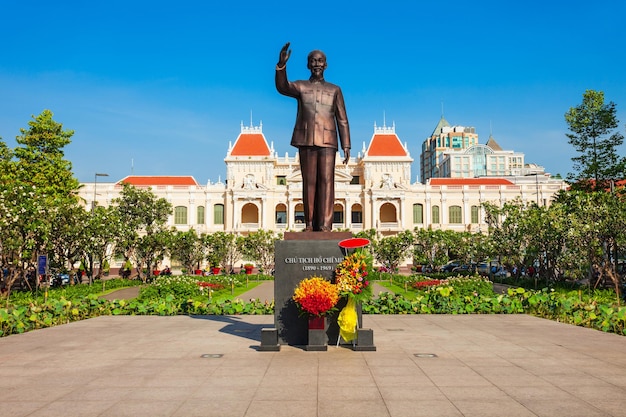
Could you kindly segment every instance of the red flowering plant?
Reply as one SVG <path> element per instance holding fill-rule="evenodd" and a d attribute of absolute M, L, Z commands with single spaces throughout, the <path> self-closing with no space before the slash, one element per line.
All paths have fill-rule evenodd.
<path fill-rule="evenodd" d="M 419 290 L 420 289 L 424 289 L 432 286 L 436 286 L 441 284 L 441 283 L 445 282 L 444 280 L 434 279 L 427 279 L 425 280 L 417 281 L 412 284 L 413 287 Z"/>
<path fill-rule="evenodd" d="M 310 315 L 319 317 L 327 314 L 333 310 L 339 299 L 339 289 L 333 284 L 322 277 L 317 276 L 313 276 L 303 280 L 299 283 L 294 292 L 293 298 L 296 304 L 302 313 L 306 313 Z"/>
<path fill-rule="evenodd" d="M 219 283 L 214 283 L 208 282 L 198 281 L 198 284 L 201 289 L 202 290 L 206 288 L 208 288 L 212 290 L 220 290 L 224 288 L 224 285 Z"/>
<path fill-rule="evenodd" d="M 335 274 L 335 282 L 342 296 L 354 299 L 358 302 L 367 301 L 372 295 L 371 282 L 367 279 L 368 273 L 371 269 L 371 257 L 365 251 L 355 251 L 354 253 L 347 255 L 341 263 L 336 267 Z"/>

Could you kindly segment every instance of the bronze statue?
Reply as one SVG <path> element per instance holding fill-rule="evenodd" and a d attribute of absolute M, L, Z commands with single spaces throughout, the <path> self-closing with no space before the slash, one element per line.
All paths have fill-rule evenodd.
<path fill-rule="evenodd" d="M 303 199 L 305 223 L 305 231 L 332 231 L 334 200 L 334 175 L 335 159 L 338 148 L 338 134 L 344 154 L 343 164 L 348 164 L 350 153 L 350 139 L 349 126 L 342 92 L 339 87 L 324 80 L 324 71 L 327 67 L 326 56 L 322 51 L 316 50 L 309 53 L 307 67 L 311 72 L 311 76 L 308 80 L 288 81 L 286 71 L 286 64 L 291 54 L 288 41 L 282 48 L 276 68 L 275 83 L 279 93 L 297 99 L 298 105 L 296 121 L 290 145 L 297 147 L 299 151 L 299 159 L 303 182 Z"/>

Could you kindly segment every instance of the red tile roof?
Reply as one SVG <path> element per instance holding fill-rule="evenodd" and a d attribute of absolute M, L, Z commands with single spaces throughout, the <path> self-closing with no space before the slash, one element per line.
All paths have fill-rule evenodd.
<path fill-rule="evenodd" d="M 231 156 L 270 156 L 270 150 L 262 133 L 241 133 L 235 143 L 231 152 Z"/>
<path fill-rule="evenodd" d="M 372 139 L 367 152 L 367 156 L 407 156 L 407 153 L 396 134 L 375 134 Z"/>
<path fill-rule="evenodd" d="M 120 180 L 118 184 L 127 183 L 136 186 L 166 186 L 170 185 L 175 186 L 197 186 L 199 185 L 192 176 L 128 176 L 121 180 Z"/>
<path fill-rule="evenodd" d="M 432 178 L 429 180 L 429 184 L 438 186 L 443 185 L 514 185 L 512 182 L 506 179 L 493 177 L 494 178 L 482 177 L 480 178 Z"/>

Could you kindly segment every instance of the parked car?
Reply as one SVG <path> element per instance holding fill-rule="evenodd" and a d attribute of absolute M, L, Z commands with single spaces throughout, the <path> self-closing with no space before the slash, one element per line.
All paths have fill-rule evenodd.
<path fill-rule="evenodd" d="M 494 276 L 499 277 L 506 277 L 510 276 L 510 274 L 506 268 L 507 267 L 501 266 L 497 267 L 496 268 L 496 272 L 495 270 Z"/>
<path fill-rule="evenodd" d="M 477 265 L 477 271 L 480 275 L 487 276 L 488 276 L 490 271 L 490 267 L 488 263 L 486 262 L 482 262 Z"/>
<path fill-rule="evenodd" d="M 54 287 L 58 287 L 60 286 L 69 284 L 70 280 L 69 275 L 68 273 L 54 273 L 47 276 L 48 277 L 50 286 Z"/>
<path fill-rule="evenodd" d="M 418 273 L 427 273 L 432 272 L 432 268 L 428 265 L 414 265 L 414 271 Z"/>
<path fill-rule="evenodd" d="M 469 264 L 465 264 L 459 265 L 459 266 L 452 269 L 452 272 L 468 272 L 472 273 L 476 272 L 477 268 L 477 265 L 473 263 Z"/>
<path fill-rule="evenodd" d="M 456 268 L 460 266 L 461 265 L 459 261 L 458 260 L 454 260 L 447 263 L 446 265 L 442 266 L 440 270 L 443 272 L 452 272 L 454 268 Z"/>

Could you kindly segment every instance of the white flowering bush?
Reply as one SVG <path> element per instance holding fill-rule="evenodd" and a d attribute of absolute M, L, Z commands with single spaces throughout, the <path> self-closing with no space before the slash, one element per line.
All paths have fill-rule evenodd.
<path fill-rule="evenodd" d="M 169 276 L 160 276 L 155 279 L 153 283 L 143 288 L 140 293 L 140 299 L 164 298 L 169 295 L 171 295 L 178 299 L 185 299 L 197 297 L 203 294 L 202 288 L 199 284 L 198 278 L 186 275 L 173 275 Z"/>

